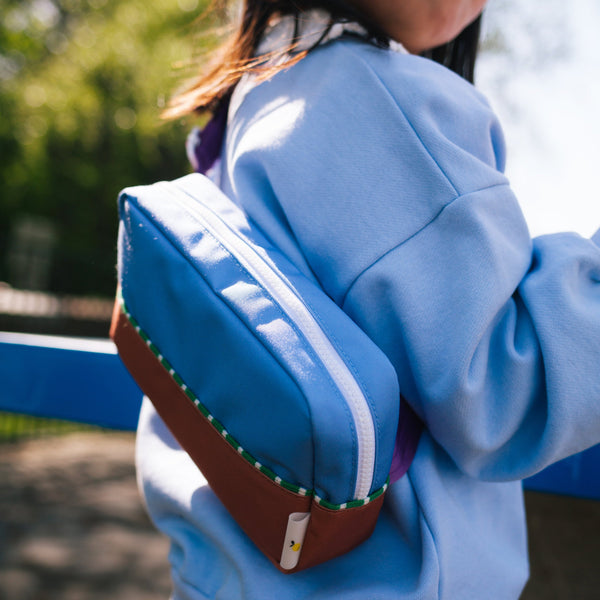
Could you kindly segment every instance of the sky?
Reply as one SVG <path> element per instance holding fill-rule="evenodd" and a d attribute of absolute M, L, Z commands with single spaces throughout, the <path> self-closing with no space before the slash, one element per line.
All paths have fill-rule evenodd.
<path fill-rule="evenodd" d="M 476 86 L 486 94 L 502 123 L 507 141 L 507 173 L 533 235 L 564 231 L 574 231 L 589 237 L 600 227 L 600 73 L 600 4 L 597 0 L 546 0 L 542 3 L 519 0 L 490 0 L 484 19 L 484 50 L 481 54 L 476 73 Z"/>

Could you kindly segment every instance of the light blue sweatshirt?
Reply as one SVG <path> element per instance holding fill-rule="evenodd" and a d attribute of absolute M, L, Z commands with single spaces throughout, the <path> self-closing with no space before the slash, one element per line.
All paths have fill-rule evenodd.
<path fill-rule="evenodd" d="M 487 102 L 470 84 L 432 61 L 376 48 L 357 39 L 341 39 L 320 47 L 296 65 L 250 90 L 230 115 L 223 157 L 222 188 L 305 274 L 315 279 L 385 352 L 397 371 L 401 391 L 426 426 L 409 473 L 389 488 L 377 528 L 369 540 L 345 556 L 295 575 L 282 575 L 253 547 L 203 481 L 195 465 L 179 448 L 147 402 L 143 407 L 138 438 L 138 469 L 148 509 L 157 526 L 170 536 L 175 599 L 316 600 L 517 599 L 529 575 L 521 480 L 562 458 L 600 442 L 600 232 L 591 241 L 570 233 L 532 239 L 503 171 L 505 161 L 502 131 Z"/>

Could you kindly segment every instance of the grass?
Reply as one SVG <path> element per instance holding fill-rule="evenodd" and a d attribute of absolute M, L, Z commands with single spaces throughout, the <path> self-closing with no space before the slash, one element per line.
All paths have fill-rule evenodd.
<path fill-rule="evenodd" d="M 0 443 L 11 442 L 27 438 L 39 437 L 49 435 L 60 435 L 77 431 L 88 431 L 99 430 L 100 428 L 94 426 L 55 419 L 34 417 L 26 415 L 4 412 L 0 412 Z"/>

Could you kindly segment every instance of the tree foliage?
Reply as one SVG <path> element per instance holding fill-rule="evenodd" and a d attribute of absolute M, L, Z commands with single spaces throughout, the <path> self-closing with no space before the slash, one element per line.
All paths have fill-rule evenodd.
<path fill-rule="evenodd" d="M 48 288 L 56 292 L 111 295 L 114 290 L 115 241 L 117 228 L 116 197 L 122 187 L 177 177 L 188 171 L 183 144 L 188 123 L 162 123 L 159 115 L 169 95 L 181 80 L 182 72 L 172 66 L 191 57 L 192 28 L 193 17 L 206 7 L 195 0 L 3 0 L 0 39 L 0 279 L 11 282 L 7 256 L 11 227 L 22 214 L 44 217 L 52 222 L 59 235 Z M 204 35 L 199 42 L 209 43 Z"/>

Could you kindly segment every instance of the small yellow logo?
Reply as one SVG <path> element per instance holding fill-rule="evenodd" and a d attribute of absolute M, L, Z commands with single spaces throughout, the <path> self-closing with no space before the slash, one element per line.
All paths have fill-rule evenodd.
<path fill-rule="evenodd" d="M 290 547 L 294 552 L 298 552 L 300 550 L 301 544 L 299 543 L 295 543 L 292 539 L 290 543 Z"/>

